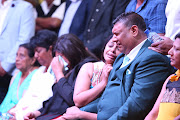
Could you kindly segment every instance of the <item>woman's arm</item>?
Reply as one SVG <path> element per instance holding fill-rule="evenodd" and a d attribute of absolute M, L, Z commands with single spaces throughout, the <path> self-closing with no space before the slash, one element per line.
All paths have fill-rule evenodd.
<path fill-rule="evenodd" d="M 100 80 L 101 78 L 101 82 L 91 89 L 90 90 L 91 81 L 93 74 L 94 70 L 94 66 L 93 63 L 88 63 L 84 65 L 83 65 L 79 73 L 78 74 L 76 81 L 74 93 L 73 99 L 76 106 L 78 107 L 82 107 L 86 105 L 97 98 L 102 92 L 106 86 L 108 80 L 108 76 L 110 71 L 112 68 L 113 67 L 109 65 L 105 65 L 103 68 L 103 70 Z"/>
<path fill-rule="evenodd" d="M 75 106 L 71 107 L 67 109 L 65 114 L 62 114 L 64 115 L 58 118 L 52 120 L 74 120 L 78 119 L 89 120 L 97 120 L 97 114 L 96 113 L 92 113 L 83 111 L 81 111 L 78 107 Z"/>
<path fill-rule="evenodd" d="M 164 83 L 160 93 L 152 109 L 146 117 L 145 120 L 156 120 L 157 116 L 158 116 L 159 108 L 160 103 L 163 96 L 166 90 L 166 86 L 170 78 L 169 76 Z"/>

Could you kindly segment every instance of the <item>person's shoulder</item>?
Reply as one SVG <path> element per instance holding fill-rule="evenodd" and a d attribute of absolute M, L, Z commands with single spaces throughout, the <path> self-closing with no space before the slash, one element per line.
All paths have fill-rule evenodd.
<path fill-rule="evenodd" d="M 97 58 L 90 56 L 86 58 L 81 62 L 86 62 L 84 63 L 91 62 L 97 62 Z"/>
<path fill-rule="evenodd" d="M 101 65 L 99 66 L 106 64 L 102 61 L 97 61 L 99 62 L 94 62 L 94 64 Z"/>
<path fill-rule="evenodd" d="M 155 51 L 148 48 L 145 50 L 145 54 L 153 55 L 164 56 L 165 57 L 167 55 L 164 55 Z"/>
<path fill-rule="evenodd" d="M 159 59 L 160 61 L 160 59 L 164 61 L 169 62 L 169 58 L 167 56 L 157 52 L 153 50 L 147 48 L 143 53 L 144 60 L 145 59 Z"/>
<path fill-rule="evenodd" d="M 46 67 L 44 66 L 40 66 L 38 69 L 39 72 L 44 72 L 46 69 Z"/>
<path fill-rule="evenodd" d="M 44 72 L 46 68 L 45 66 L 39 66 L 41 67 L 37 68 L 33 76 L 38 76 L 43 73 L 44 73 Z"/>
<path fill-rule="evenodd" d="M 103 61 L 98 61 L 100 62 L 95 62 L 93 63 L 95 68 L 97 68 L 102 69 L 105 64 Z"/>
<path fill-rule="evenodd" d="M 81 69 L 83 71 L 85 71 L 90 74 L 93 73 L 95 65 L 96 62 L 88 62 L 84 64 Z"/>
<path fill-rule="evenodd" d="M 85 63 L 82 67 L 82 69 L 87 70 L 87 71 L 92 69 L 94 65 L 94 63 L 92 62 L 89 62 Z"/>

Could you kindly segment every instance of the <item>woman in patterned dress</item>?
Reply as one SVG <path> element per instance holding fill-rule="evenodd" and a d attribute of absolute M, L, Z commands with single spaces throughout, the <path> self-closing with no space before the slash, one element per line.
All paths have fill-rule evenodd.
<path fill-rule="evenodd" d="M 104 48 L 103 57 L 103 61 L 95 62 L 90 62 L 83 65 L 79 72 L 76 80 L 73 98 L 75 104 L 76 105 L 72 107 L 67 109 L 66 112 L 67 110 L 78 111 L 80 107 L 82 111 L 85 110 L 89 111 L 94 112 L 98 109 L 95 108 L 97 107 L 96 104 L 99 99 L 98 98 L 104 90 L 106 86 L 108 81 L 108 77 L 111 70 L 112 70 L 112 66 L 116 58 L 121 52 L 123 48 L 120 46 L 118 42 L 115 42 L 116 40 L 117 39 L 111 36 L 110 38 L 106 40 L 107 42 L 106 46 Z M 57 119 L 62 119 L 64 118 L 60 117 L 56 119 L 59 120 Z"/>

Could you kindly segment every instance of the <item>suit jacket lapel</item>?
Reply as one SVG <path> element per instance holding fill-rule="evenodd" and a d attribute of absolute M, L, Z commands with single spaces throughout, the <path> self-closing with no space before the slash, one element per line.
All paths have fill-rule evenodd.
<path fill-rule="evenodd" d="M 116 69 L 116 73 L 115 71 L 117 78 L 118 76 L 119 80 L 123 80 L 123 77 L 125 73 L 126 75 L 126 71 L 133 61 L 135 60 L 147 49 L 148 49 L 148 48 L 151 44 L 152 43 L 148 40 L 146 40 L 144 44 L 141 48 L 140 50 L 134 59 L 134 60 L 130 62 L 130 63 L 122 68 L 121 69 Z M 123 62 L 123 58 L 124 58 L 123 56 L 122 60 Z M 118 67 L 120 68 L 120 66 Z M 122 64 L 122 63 L 121 62 L 121 64 Z"/>
<path fill-rule="evenodd" d="M 108 81 L 109 80 L 114 80 L 116 77 L 116 70 L 117 72 L 120 67 L 122 63 L 124 58 L 124 54 L 120 54 L 116 59 L 113 65 L 113 68 L 110 73 Z"/>
<path fill-rule="evenodd" d="M 148 48 L 151 44 L 151 42 L 147 39 L 144 44 L 141 48 L 137 55 L 136 56 L 133 61 L 136 59 L 138 58 L 136 57 L 139 57 L 144 51 L 144 50 L 148 49 Z"/>
<path fill-rule="evenodd" d="M 125 74 L 128 67 L 129 67 L 130 63 L 129 64 L 120 69 L 117 70 L 115 74 L 116 74 L 117 78 L 121 81 L 123 80 L 124 74 Z M 119 66 L 119 68 L 120 68 L 120 67 Z"/>
<path fill-rule="evenodd" d="M 65 12 L 66 12 L 71 3 L 71 1 L 70 0 L 66 0 L 66 5 Z"/>
<path fill-rule="evenodd" d="M 13 15 L 14 12 L 14 8 L 18 6 L 16 6 L 16 1 L 15 0 L 12 1 L 12 3 L 8 11 L 8 13 L 4 21 L 4 23 L 2 29 L 1 35 L 5 29 L 8 24 L 8 23 L 11 18 L 12 15 Z M 14 5 L 13 5 L 14 4 Z M 12 5 L 13 5 L 13 6 Z"/>

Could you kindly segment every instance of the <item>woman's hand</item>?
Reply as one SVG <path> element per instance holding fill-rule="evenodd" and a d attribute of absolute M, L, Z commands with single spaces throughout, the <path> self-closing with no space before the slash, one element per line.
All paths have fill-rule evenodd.
<path fill-rule="evenodd" d="M 24 116 L 24 120 L 35 120 L 36 117 L 40 116 L 41 113 L 39 111 L 35 111 L 33 112 L 28 113 Z"/>
<path fill-rule="evenodd" d="M 72 107 L 71 107 L 67 109 L 65 114 L 62 115 L 64 116 L 59 117 L 62 119 L 56 119 L 59 120 L 76 120 L 80 119 L 93 120 L 97 120 L 97 114 L 83 111 L 81 111 L 78 107 L 74 106 Z"/>
<path fill-rule="evenodd" d="M 78 107 L 74 106 L 73 107 L 67 108 L 66 112 L 67 113 L 63 114 L 62 118 L 70 120 L 80 119 L 80 117 L 79 117 L 81 112 L 82 112 Z"/>
<path fill-rule="evenodd" d="M 102 74 L 100 78 L 102 82 L 105 82 L 103 83 L 107 84 L 109 75 L 111 70 L 113 69 L 111 68 L 113 68 L 111 64 L 105 64 L 103 68 Z"/>
<path fill-rule="evenodd" d="M 58 57 L 54 57 L 51 63 L 51 66 L 54 73 L 56 77 L 57 83 L 59 80 L 60 79 L 63 77 L 64 77 L 63 71 L 64 67 L 63 61 L 61 59 L 59 62 L 59 57 L 57 56 Z"/>
<path fill-rule="evenodd" d="M 78 117 L 81 111 L 78 107 L 74 106 L 73 107 L 67 108 L 66 113 L 65 113 L 61 116 L 55 119 L 52 120 L 75 120 L 80 118 Z"/>
<path fill-rule="evenodd" d="M 35 119 L 35 114 L 33 112 L 29 112 L 31 113 L 27 113 L 24 117 L 24 120 L 28 120 Z"/>

